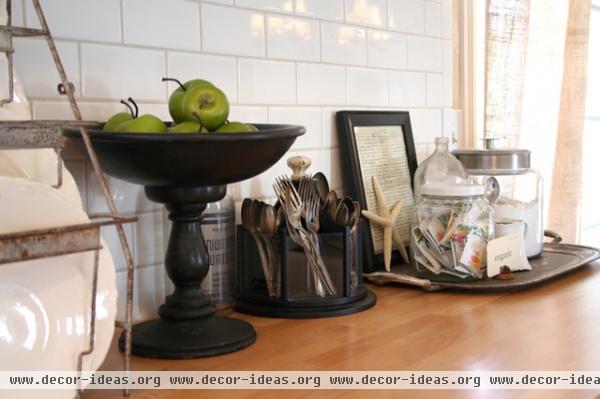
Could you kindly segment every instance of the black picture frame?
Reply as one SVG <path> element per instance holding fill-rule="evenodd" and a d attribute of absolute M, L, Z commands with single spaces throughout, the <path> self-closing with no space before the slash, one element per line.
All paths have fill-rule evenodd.
<path fill-rule="evenodd" d="M 358 150 L 354 132 L 354 127 L 369 126 L 400 126 L 402 131 L 407 162 L 409 170 L 411 189 L 414 193 L 414 175 L 417 168 L 417 160 L 410 118 L 408 111 L 337 111 L 336 116 L 337 128 L 341 151 L 342 176 L 349 195 L 360 203 L 362 209 L 368 209 L 361 169 L 361 155 Z M 367 219 L 362 232 L 363 238 L 363 270 L 368 273 L 383 268 L 383 254 L 375 254 L 370 224 Z M 392 262 L 396 263 L 401 260 L 397 250 L 393 250 Z"/>

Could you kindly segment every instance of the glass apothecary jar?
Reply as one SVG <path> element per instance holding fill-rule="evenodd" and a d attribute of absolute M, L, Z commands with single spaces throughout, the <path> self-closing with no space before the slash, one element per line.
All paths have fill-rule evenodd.
<path fill-rule="evenodd" d="M 415 204 L 419 202 L 421 198 L 421 190 L 423 185 L 435 183 L 460 184 L 467 183 L 468 175 L 461 163 L 455 158 L 449 150 L 449 139 L 445 137 L 437 137 L 435 140 L 435 149 L 433 153 L 420 164 L 415 173 L 414 178 L 414 188 Z"/>
<path fill-rule="evenodd" d="M 416 205 L 411 227 L 411 249 L 413 257 L 413 264 L 420 276 L 433 281 L 463 281 L 471 279 L 482 279 L 486 277 L 486 249 L 488 241 L 494 238 L 494 212 L 483 197 L 484 189 L 481 185 L 465 183 L 458 184 L 436 183 L 429 183 L 421 186 L 421 201 Z"/>
<path fill-rule="evenodd" d="M 531 151 L 520 149 L 477 149 L 473 150 L 455 150 L 453 153 L 463 165 L 470 177 L 485 187 L 486 192 L 485 196 L 494 210 L 496 221 L 500 223 L 524 223 L 524 246 L 527 257 L 533 257 L 539 255 L 543 249 L 544 228 L 543 223 L 543 180 L 539 172 L 531 168 L 530 163 Z"/>

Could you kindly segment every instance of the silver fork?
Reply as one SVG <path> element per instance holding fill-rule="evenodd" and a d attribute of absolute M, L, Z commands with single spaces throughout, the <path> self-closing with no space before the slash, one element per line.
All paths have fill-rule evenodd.
<path fill-rule="evenodd" d="M 276 182 L 273 187 L 279 200 L 283 207 L 286 221 L 286 225 L 291 238 L 297 243 L 302 246 L 307 257 L 309 270 L 317 277 L 318 273 L 320 256 L 317 256 L 314 246 L 310 239 L 309 233 L 302 225 L 301 220 L 302 214 L 305 210 L 303 203 L 296 189 L 287 176 L 276 178 Z M 325 290 L 316 288 L 316 294 L 322 297 L 326 296 Z"/>
<path fill-rule="evenodd" d="M 303 210 L 303 215 L 305 219 L 307 227 L 311 236 L 316 253 L 320 254 L 318 243 L 318 238 L 313 224 L 312 227 L 310 222 L 313 218 L 310 202 L 310 194 L 311 190 L 312 176 L 308 174 L 304 174 L 300 177 L 298 193 L 304 205 Z M 323 292 L 323 286 L 317 273 L 311 268 L 307 268 L 307 284 L 313 288 L 317 292 Z M 316 230 L 318 231 L 318 225 Z"/>
<path fill-rule="evenodd" d="M 319 275 L 315 280 L 317 284 L 324 284 L 326 292 L 330 295 L 336 295 L 337 292 L 334 284 L 329 274 L 326 266 L 322 259 L 320 249 L 318 232 L 320 227 L 319 217 L 320 207 L 320 198 L 317 192 L 311 189 L 305 201 L 304 201 L 306 213 L 305 219 L 307 227 L 312 237 L 316 255 Z"/>

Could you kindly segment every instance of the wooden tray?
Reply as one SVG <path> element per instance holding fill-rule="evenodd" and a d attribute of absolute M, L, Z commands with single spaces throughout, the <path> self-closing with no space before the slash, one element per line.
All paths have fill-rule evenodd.
<path fill-rule="evenodd" d="M 376 272 L 363 275 L 369 280 L 377 284 L 383 284 L 392 282 L 418 286 L 427 291 L 435 291 L 448 288 L 467 290 L 487 291 L 523 289 L 553 278 L 590 263 L 600 258 L 600 250 L 589 247 L 567 244 L 545 243 L 543 253 L 539 256 L 529 260 L 533 270 L 514 273 L 515 278 L 511 280 L 504 280 L 489 279 L 467 282 L 445 281 L 440 279 L 435 281 L 417 277 L 417 273 L 411 265 L 392 266 L 392 272 Z"/>

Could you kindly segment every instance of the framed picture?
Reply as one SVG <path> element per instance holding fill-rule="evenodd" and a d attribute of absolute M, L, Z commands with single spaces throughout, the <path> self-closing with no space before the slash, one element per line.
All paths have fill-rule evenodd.
<path fill-rule="evenodd" d="M 390 207 L 400 200 L 404 203 L 397 219 L 395 229 L 407 247 L 410 242 L 410 224 L 414 207 L 413 192 L 413 179 L 417 164 L 416 156 L 409 113 L 405 111 L 340 111 L 336 113 L 338 134 L 340 141 L 344 182 L 349 191 L 349 195 L 359 201 L 362 208 L 380 214 L 373 188 L 372 177 L 376 177 L 382 189 L 386 203 Z M 367 220 L 363 228 L 364 263 L 363 268 L 366 273 L 379 269 L 383 266 L 383 229 Z M 401 259 L 396 249 L 391 260 L 396 263 Z"/>

